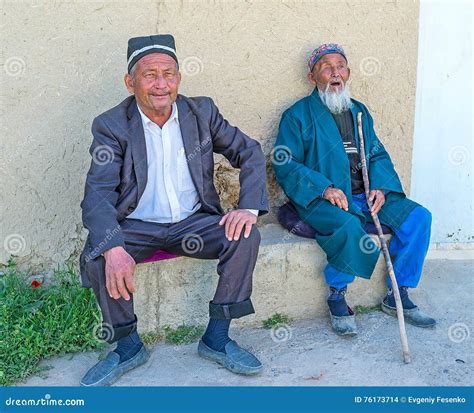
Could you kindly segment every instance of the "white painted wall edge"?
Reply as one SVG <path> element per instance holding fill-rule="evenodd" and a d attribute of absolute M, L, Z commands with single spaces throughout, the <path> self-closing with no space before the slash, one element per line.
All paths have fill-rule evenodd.
<path fill-rule="evenodd" d="M 474 243 L 456 243 L 431 243 L 426 258 L 427 260 L 434 259 L 463 260 L 474 260 Z"/>
<path fill-rule="evenodd" d="M 420 4 L 419 36 L 416 103 L 412 166 L 411 190 L 410 197 L 429 209 L 433 215 L 431 242 L 444 244 L 469 243 L 474 242 L 474 207 L 473 120 L 472 81 L 473 65 L 472 42 L 473 27 L 472 23 L 473 5 L 471 1 L 432 1 L 422 0 Z"/>

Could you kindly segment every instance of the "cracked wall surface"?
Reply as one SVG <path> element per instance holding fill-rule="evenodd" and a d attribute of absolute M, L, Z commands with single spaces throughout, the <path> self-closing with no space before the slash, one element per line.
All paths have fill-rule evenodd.
<path fill-rule="evenodd" d="M 305 79 L 307 55 L 321 42 L 339 42 L 345 47 L 352 71 L 351 88 L 353 95 L 371 109 L 380 138 L 390 153 L 407 191 L 410 181 L 417 50 L 418 3 L 409 1 L 350 1 L 346 2 L 308 1 L 169 1 L 140 2 L 2 2 L 1 93 L 1 245 L 0 262 L 5 263 L 11 255 L 29 268 L 46 268 L 76 260 L 86 235 L 81 223 L 80 203 L 86 174 L 90 160 L 88 149 L 91 142 L 90 124 L 95 116 L 117 104 L 128 95 L 123 84 L 126 62 L 127 41 L 129 37 L 158 33 L 174 33 L 183 77 L 180 92 L 186 95 L 207 95 L 213 98 L 226 118 L 261 143 L 268 159 L 275 137 L 281 113 L 295 101 L 311 92 L 311 88 Z M 233 207 L 238 197 L 238 178 L 225 159 L 216 156 L 216 185 L 225 208 Z M 275 183 L 269 163 L 268 188 L 273 212 L 260 220 L 262 224 L 275 221 L 275 207 L 284 202 L 284 195 Z"/>

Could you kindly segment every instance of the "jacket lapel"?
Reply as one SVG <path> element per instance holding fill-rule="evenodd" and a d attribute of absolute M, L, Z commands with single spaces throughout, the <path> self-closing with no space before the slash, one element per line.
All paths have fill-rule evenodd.
<path fill-rule="evenodd" d="M 322 133 L 318 134 L 318 140 L 324 139 L 324 147 L 327 148 L 326 157 L 327 162 L 336 167 L 338 171 L 334 176 L 344 176 L 346 179 L 340 181 L 345 182 L 349 185 L 345 188 L 341 188 L 345 193 L 347 197 L 349 205 L 349 212 L 359 216 L 365 221 L 365 217 L 359 208 L 355 207 L 352 201 L 350 177 L 350 165 L 348 157 L 345 151 L 342 138 L 336 123 L 331 113 L 321 100 L 316 89 L 311 93 L 311 115 L 319 129 Z M 356 118 L 357 110 L 354 106 L 351 110 L 356 129 L 355 128 L 356 143 L 358 143 L 357 125 Z M 321 144 L 318 141 L 317 145 Z"/>
<path fill-rule="evenodd" d="M 138 110 L 136 101 L 134 98 L 133 101 L 129 106 L 127 115 L 129 120 L 128 125 L 128 131 L 129 141 L 131 148 L 133 163 L 137 181 L 138 193 L 138 200 L 140 199 L 145 189 L 147 181 L 147 175 L 148 169 L 146 144 L 142 122 L 140 114 Z"/>
<path fill-rule="evenodd" d="M 203 199 L 203 179 L 202 168 L 203 168 L 200 154 L 201 152 L 201 143 L 199 137 L 199 133 L 197 125 L 196 117 L 187 104 L 179 94 L 176 102 L 178 110 L 178 117 L 187 161 L 191 176 L 201 199 Z"/>

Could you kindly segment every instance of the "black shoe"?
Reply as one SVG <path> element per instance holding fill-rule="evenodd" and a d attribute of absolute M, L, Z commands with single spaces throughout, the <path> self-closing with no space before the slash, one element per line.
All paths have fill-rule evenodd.
<path fill-rule="evenodd" d="M 357 335 L 357 327 L 355 321 L 355 317 L 354 313 L 345 300 L 346 288 L 339 290 L 330 286 L 330 294 L 327 300 L 330 314 L 332 328 L 334 332 L 340 335 L 347 335 L 352 336 Z"/>
<path fill-rule="evenodd" d="M 436 320 L 424 313 L 409 299 L 407 287 L 399 287 L 402 304 L 403 306 L 404 318 L 406 322 L 415 326 L 423 328 L 428 328 L 436 326 Z M 393 291 L 390 289 L 384 299 L 383 299 L 381 307 L 382 311 L 391 316 L 397 317 L 396 305 Z"/>
<path fill-rule="evenodd" d="M 145 363 L 149 358 L 149 354 L 144 345 L 132 358 L 120 363 L 120 357 L 116 352 L 112 351 L 109 353 L 105 359 L 100 361 L 89 370 L 81 380 L 80 385 L 88 387 L 97 386 L 109 386 L 119 379 L 123 374 Z"/>

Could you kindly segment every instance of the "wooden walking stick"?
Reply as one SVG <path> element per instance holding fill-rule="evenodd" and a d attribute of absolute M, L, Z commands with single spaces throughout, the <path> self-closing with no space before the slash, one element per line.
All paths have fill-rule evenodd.
<path fill-rule="evenodd" d="M 397 281 L 395 275 L 386 240 L 377 214 L 373 214 L 372 217 L 378 233 L 383 253 L 387 266 L 389 275 L 391 282 L 395 300 L 401 342 L 403 353 L 403 358 L 405 363 L 410 363 L 411 359 L 405 325 L 403 309 Z M 360 111 L 357 115 L 357 119 L 360 147 L 360 152 L 364 185 L 366 197 L 369 209 L 372 209 L 372 203 L 369 199 L 369 195 L 370 189 L 366 161 L 364 140 L 362 126 L 362 114 Z"/>

